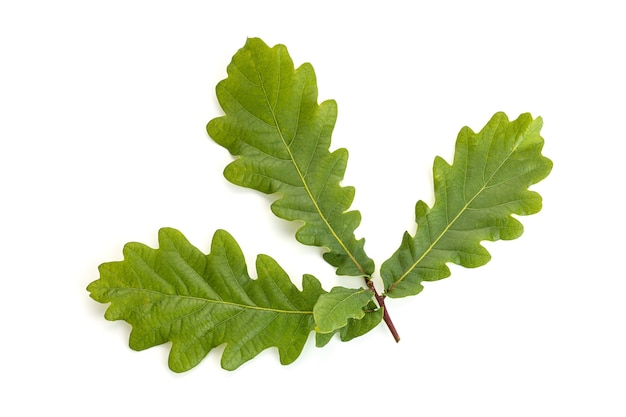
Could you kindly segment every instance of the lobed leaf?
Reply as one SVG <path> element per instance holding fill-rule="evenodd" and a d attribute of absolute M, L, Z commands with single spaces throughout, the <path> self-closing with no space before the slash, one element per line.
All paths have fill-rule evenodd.
<path fill-rule="evenodd" d="M 321 333 L 330 333 L 342 328 L 347 325 L 349 319 L 361 320 L 365 315 L 365 307 L 372 301 L 373 295 L 372 291 L 366 288 L 352 289 L 341 287 L 335 287 L 328 293 L 321 295 L 313 309 L 314 318 L 316 323 L 316 332 Z"/>
<path fill-rule="evenodd" d="M 405 233 L 399 249 L 381 266 L 381 274 L 388 297 L 402 297 L 419 293 L 423 288 L 421 282 L 441 279 L 450 276 L 450 271 L 446 263 L 451 262 L 467 267 L 478 267 L 490 261 L 490 253 L 479 243 L 484 240 L 494 241 L 499 239 L 508 240 L 518 238 L 523 233 L 523 225 L 511 215 L 530 215 L 540 211 L 542 204 L 541 196 L 527 188 L 546 177 L 552 169 L 552 162 L 542 155 L 543 139 L 540 135 L 542 124 L 541 118 L 534 119 L 528 114 L 523 114 L 516 120 L 510 122 L 504 113 L 497 113 L 478 134 L 467 127 L 463 128 L 458 137 L 452 166 L 437 156 L 433 168 L 435 191 L 435 203 L 431 209 L 422 200 L 417 203 L 415 211 L 418 228 L 415 237 Z"/>
<path fill-rule="evenodd" d="M 348 318 L 345 326 L 328 333 L 316 333 L 316 347 L 324 347 L 332 338 L 337 332 L 340 336 L 341 341 L 347 342 L 357 337 L 359 337 L 367 333 L 374 328 L 379 325 L 383 318 L 383 314 L 384 310 L 377 305 L 374 301 L 370 301 L 364 309 L 365 315 L 359 319 Z"/>
<path fill-rule="evenodd" d="M 236 53 L 227 69 L 228 77 L 217 85 L 216 94 L 226 115 L 212 120 L 207 125 L 207 132 L 216 142 L 238 157 L 225 168 L 224 175 L 232 183 L 267 193 L 279 193 L 280 197 L 271 206 L 273 213 L 282 219 L 304 222 L 296 233 L 297 240 L 304 244 L 328 248 L 323 258 L 336 268 L 339 275 L 372 275 L 375 263 L 364 253 L 364 239 L 357 240 L 354 233 L 361 220 L 359 211 L 348 211 L 354 197 L 354 187 L 341 187 L 349 153 L 343 148 L 330 153 L 331 134 L 337 117 L 337 106 L 333 100 L 317 104 L 318 94 L 315 74 L 311 64 L 305 64 L 296 69 L 285 47 L 281 45 L 270 48 L 261 39 L 247 39 L 245 46 Z"/>
<path fill-rule="evenodd" d="M 221 230 L 214 234 L 210 255 L 205 255 L 191 245 L 181 233 L 174 229 L 164 228 L 159 231 L 159 249 L 153 249 L 139 243 L 128 243 L 124 248 L 124 261 L 103 263 L 99 268 L 100 278 L 88 286 L 91 297 L 102 303 L 111 303 L 104 316 L 109 320 L 124 320 L 131 324 L 130 347 L 136 350 L 142 350 L 171 341 L 172 346 L 169 357 L 169 367 L 176 372 L 186 371 L 197 365 L 214 347 L 225 344 L 221 364 L 224 369 L 233 370 L 268 348 L 277 347 L 281 364 L 289 364 L 298 358 L 310 333 L 315 327 L 313 308 L 320 295 L 325 293 L 317 279 L 310 275 L 303 275 L 303 291 L 298 290 L 281 267 L 270 257 L 259 254 L 256 264 L 258 278 L 254 280 L 249 277 L 241 249 L 231 235 Z"/>

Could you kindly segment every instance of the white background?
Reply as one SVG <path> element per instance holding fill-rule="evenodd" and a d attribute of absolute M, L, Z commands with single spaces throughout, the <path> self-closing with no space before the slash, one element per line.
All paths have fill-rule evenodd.
<path fill-rule="evenodd" d="M 307 415 L 533 416 L 626 416 L 625 274 L 624 267 L 623 154 L 626 84 L 624 8 L 618 1 L 433 2 L 261 1 L 105 1 L 3 1 L 0 5 L 0 304 L 1 416 L 61 415 L 117 416 L 146 415 Z M 154 246 L 160 226 L 176 227 L 205 252 L 214 231 L 223 227 L 237 238 L 251 263 L 259 252 L 271 255 L 298 281 L 302 273 L 314 273 L 327 287 L 357 284 L 337 277 L 319 258 L 319 251 L 295 243 L 292 226 L 269 213 L 270 197 L 226 183 L 221 170 L 232 158 L 205 134 L 206 122 L 221 114 L 214 93 L 215 84 L 226 76 L 226 65 L 249 36 L 287 45 L 296 65 L 311 61 L 317 73 L 321 100 L 335 98 L 340 108 L 332 146 L 349 148 L 350 158 L 345 183 L 358 189 L 354 205 L 364 216 L 357 234 L 367 238 L 366 249 L 379 266 L 397 247 L 404 230 L 414 231 L 413 206 L 420 198 L 432 203 L 431 168 L 435 154 L 450 159 L 457 133 L 464 124 L 478 131 L 497 110 L 515 118 L 524 111 L 544 117 L 545 154 L 555 161 L 551 176 L 533 188 L 544 196 L 543 212 L 521 220 L 527 229 L 519 241 L 486 243 L 494 258 L 487 266 L 472 270 L 455 267 L 451 278 L 428 285 L 418 297 L 390 301 L 389 309 L 403 340 L 396 346 L 384 325 L 350 344 L 333 341 L 325 349 L 315 349 L 312 338 L 296 363 L 283 368 L 272 349 L 232 373 L 219 368 L 219 348 L 188 374 L 175 374 L 167 368 L 168 345 L 137 353 L 127 348 L 129 326 L 102 318 L 106 307 L 91 300 L 84 288 L 96 278 L 99 263 L 121 259 L 122 244 L 136 240 Z"/>

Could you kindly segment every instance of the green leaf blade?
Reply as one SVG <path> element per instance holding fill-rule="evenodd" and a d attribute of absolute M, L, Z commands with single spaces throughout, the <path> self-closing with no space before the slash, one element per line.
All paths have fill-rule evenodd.
<path fill-rule="evenodd" d="M 341 341 L 346 342 L 358 337 L 362 336 L 370 331 L 379 325 L 383 318 L 383 309 L 378 307 L 376 303 L 372 301 L 367 306 L 363 317 L 359 319 L 355 319 L 349 318 L 346 325 L 329 333 L 322 333 L 316 332 L 316 347 L 322 347 L 329 343 L 335 333 L 339 333 Z"/>
<path fill-rule="evenodd" d="M 270 257 L 261 254 L 257 259 L 258 278 L 253 280 L 248 275 L 243 254 L 234 239 L 225 231 L 215 232 L 209 256 L 203 254 L 189 243 L 180 232 L 173 229 L 162 229 L 159 233 L 159 249 L 153 249 L 138 243 L 125 245 L 123 261 L 105 263 L 100 266 L 100 278 L 89 285 L 88 290 L 96 301 L 110 304 L 104 316 L 109 320 L 126 320 L 132 327 L 129 343 L 132 349 L 141 350 L 171 341 L 172 345 L 169 358 L 169 367 L 176 372 L 187 371 L 195 366 L 216 346 L 226 344 L 222 357 L 222 368 L 230 370 L 235 369 L 267 348 L 277 347 L 282 364 L 289 364 L 299 356 L 309 335 L 314 329 L 313 307 L 319 296 L 325 293 L 317 279 L 309 275 L 303 276 L 303 291 L 297 290 L 283 269 Z"/>
<path fill-rule="evenodd" d="M 372 301 L 373 295 L 372 291 L 368 289 L 351 289 L 343 287 L 334 287 L 330 292 L 322 295 L 318 300 L 314 307 L 313 313 L 316 324 L 316 331 L 319 333 L 330 333 L 347 325 L 349 319 L 360 320 L 365 316 L 365 307 Z"/>
<path fill-rule="evenodd" d="M 280 197 L 271 206 L 274 215 L 286 220 L 303 222 L 303 226 L 296 232 L 296 239 L 304 244 L 328 248 L 324 259 L 336 268 L 339 275 L 372 275 L 375 263 L 364 252 L 364 239 L 357 240 L 354 233 L 361 220 L 358 211 L 348 211 L 354 198 L 354 188 L 341 186 L 347 163 L 348 154 L 344 148 L 330 152 L 331 135 L 337 116 L 337 105 L 332 99 L 319 104 L 315 73 L 311 65 L 305 64 L 296 69 L 285 47 L 281 44 L 271 48 L 258 39 L 248 39 L 245 46 L 237 52 L 228 68 L 228 77 L 217 84 L 217 97 L 226 115 L 211 120 L 207 126 L 207 131 L 214 141 L 226 148 L 237 158 L 225 168 L 224 175 L 230 182 L 269 194 L 279 193 Z"/>
<path fill-rule="evenodd" d="M 436 158 L 433 169 L 435 188 L 435 203 L 431 209 L 421 200 L 416 205 L 417 234 L 413 237 L 405 233 L 401 246 L 382 266 L 381 272 L 387 295 L 391 297 L 401 297 L 418 294 L 422 289 L 421 281 L 432 281 L 448 277 L 451 273 L 446 263 L 451 262 L 467 267 L 478 267 L 490 261 L 490 253 L 479 243 L 483 241 L 508 240 L 518 238 L 523 232 L 523 225 L 511 215 L 530 215 L 540 211 L 542 204 L 541 196 L 527 188 L 545 178 L 551 172 L 552 162 L 541 154 L 544 139 L 539 135 L 542 124 L 541 118 L 534 119 L 528 114 L 521 115 L 517 120 L 510 122 L 504 113 L 497 113 L 478 134 L 467 128 L 462 129 L 457 140 L 453 165 L 449 164 L 441 158 Z"/>

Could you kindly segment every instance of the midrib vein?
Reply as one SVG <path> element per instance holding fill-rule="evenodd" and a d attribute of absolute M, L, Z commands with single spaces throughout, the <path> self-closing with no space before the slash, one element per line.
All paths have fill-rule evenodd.
<path fill-rule="evenodd" d="M 314 311 L 302 310 L 286 310 L 252 305 L 230 302 L 222 300 L 214 300 L 195 296 L 176 294 L 167 294 L 159 291 L 142 288 L 127 288 L 122 287 L 118 288 L 109 288 L 110 290 L 125 291 L 134 291 L 151 293 L 166 297 L 176 297 L 196 301 L 200 301 L 209 304 L 216 304 L 235 307 L 243 309 L 254 310 L 266 312 L 271 312 L 281 314 L 312 315 Z"/>

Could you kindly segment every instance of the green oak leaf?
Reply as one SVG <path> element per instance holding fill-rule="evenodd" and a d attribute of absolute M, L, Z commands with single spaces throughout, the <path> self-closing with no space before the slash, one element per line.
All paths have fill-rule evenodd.
<path fill-rule="evenodd" d="M 433 170 L 435 190 L 435 203 L 431 209 L 422 201 L 418 202 L 415 209 L 417 226 L 415 237 L 405 233 L 400 247 L 380 268 L 387 295 L 391 297 L 402 297 L 419 293 L 423 289 L 421 281 L 432 281 L 448 277 L 451 273 L 445 263 L 450 262 L 467 267 L 478 267 L 490 261 L 490 253 L 479 243 L 485 240 L 494 241 L 499 239 L 508 240 L 517 238 L 523 233 L 523 225 L 511 215 L 529 215 L 539 212 L 542 206 L 541 196 L 537 192 L 529 191 L 528 187 L 544 179 L 551 172 L 552 162 L 541 154 L 544 141 L 540 134 L 542 118 L 533 119 L 529 114 L 523 114 L 516 120 L 510 122 L 504 113 L 497 113 L 478 134 L 466 127 L 461 130 L 457 140 L 453 164 L 449 164 L 440 157 L 436 157 Z"/>
<path fill-rule="evenodd" d="M 333 287 L 329 293 L 321 295 L 314 307 L 313 312 L 316 325 L 316 332 L 321 333 L 330 333 L 342 328 L 348 324 L 348 319 L 362 319 L 365 315 L 365 307 L 372 301 L 373 293 L 369 288 L 352 289 L 341 287 Z"/>
<path fill-rule="evenodd" d="M 319 104 L 315 73 L 310 64 L 304 64 L 296 69 L 284 45 L 269 48 L 261 39 L 251 38 L 234 56 L 227 69 L 228 77 L 217 84 L 216 90 L 217 98 L 226 115 L 211 120 L 207 126 L 208 135 L 237 158 L 225 168 L 224 175 L 230 182 L 269 194 L 278 192 L 279 198 L 270 205 L 273 213 L 282 219 L 304 222 L 296 233 L 297 240 L 304 244 L 327 248 L 324 259 L 336 268 L 339 275 L 372 275 L 375 263 L 364 253 L 364 239 L 357 240 L 354 233 L 361 220 L 359 211 L 348 211 L 354 199 L 355 188 L 341 186 L 347 164 L 348 152 L 344 148 L 329 152 L 331 137 L 337 115 L 337 102 L 330 100 Z"/>
<path fill-rule="evenodd" d="M 218 230 L 213 237 L 210 254 L 206 255 L 191 245 L 179 231 L 169 228 L 159 230 L 159 249 L 153 249 L 139 243 L 129 243 L 124 246 L 124 261 L 103 263 L 99 268 L 100 278 L 88 286 L 91 297 L 102 303 L 111 303 L 105 314 L 107 320 L 124 320 L 131 324 L 130 347 L 135 350 L 142 350 L 171 341 L 172 345 L 169 357 L 169 367 L 176 372 L 187 371 L 195 366 L 216 346 L 226 343 L 221 362 L 223 369 L 234 370 L 269 347 L 277 347 L 281 364 L 289 364 L 298 358 L 311 331 L 315 329 L 313 308 L 320 295 L 325 293 L 317 279 L 310 275 L 303 275 L 302 292 L 296 288 L 282 268 L 270 256 L 258 255 L 256 263 L 258 279 L 251 279 L 248 274 L 243 253 L 233 237 L 224 231 Z"/>
<path fill-rule="evenodd" d="M 341 341 L 346 342 L 363 335 L 367 333 L 374 328 L 379 325 L 383 318 L 383 309 L 378 306 L 374 301 L 370 301 L 365 308 L 365 315 L 359 319 L 348 318 L 345 326 L 328 333 L 316 333 L 316 347 L 324 347 L 332 338 L 334 334 L 339 333 Z"/>

